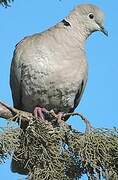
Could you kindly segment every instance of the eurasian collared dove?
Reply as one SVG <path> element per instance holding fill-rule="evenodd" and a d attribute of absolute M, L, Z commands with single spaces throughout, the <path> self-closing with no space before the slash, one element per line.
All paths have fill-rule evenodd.
<path fill-rule="evenodd" d="M 107 35 L 107 33 L 104 28 L 104 14 L 99 8 L 94 5 L 88 4 L 78 6 L 62 21 L 53 27 L 44 32 L 35 34 L 31 36 L 24 38 L 21 42 L 17 44 L 14 53 L 11 69 L 10 81 L 13 99 L 14 107 L 25 111 L 34 112 L 35 107 L 44 108 L 48 110 L 53 109 L 56 113 L 61 112 L 73 112 L 79 103 L 85 87 L 87 79 L 88 69 L 86 60 L 85 47 L 85 41 L 91 33 L 96 31 L 100 31 Z M 18 169 L 13 164 L 12 170 L 17 172 L 22 173 L 22 170 Z"/>

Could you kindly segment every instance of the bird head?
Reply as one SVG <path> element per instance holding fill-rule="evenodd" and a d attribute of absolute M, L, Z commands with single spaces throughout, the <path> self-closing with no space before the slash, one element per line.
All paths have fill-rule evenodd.
<path fill-rule="evenodd" d="M 84 5 L 80 5 L 75 8 L 71 13 L 69 17 L 70 24 L 75 27 L 76 25 L 76 29 L 78 28 L 80 32 L 81 29 L 81 33 L 82 33 L 87 36 L 96 31 L 100 31 L 104 33 L 107 37 L 108 36 L 108 32 L 105 30 L 104 25 L 104 14 L 97 6 L 90 4 L 82 4 Z"/>

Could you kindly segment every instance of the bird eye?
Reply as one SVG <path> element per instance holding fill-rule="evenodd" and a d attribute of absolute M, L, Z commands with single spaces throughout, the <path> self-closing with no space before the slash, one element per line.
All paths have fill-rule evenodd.
<path fill-rule="evenodd" d="M 91 19 L 95 18 L 94 17 L 94 16 L 91 12 L 89 15 L 90 20 Z"/>

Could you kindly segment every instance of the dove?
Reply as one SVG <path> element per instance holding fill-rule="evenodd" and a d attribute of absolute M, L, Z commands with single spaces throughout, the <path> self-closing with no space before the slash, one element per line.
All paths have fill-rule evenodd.
<path fill-rule="evenodd" d="M 26 37 L 17 44 L 14 52 L 11 66 L 10 77 L 10 83 L 12 94 L 14 107 L 21 110 L 30 112 L 34 112 L 35 115 L 43 119 L 44 117 L 44 112 L 49 111 L 53 109 L 55 113 L 64 112 L 64 113 L 73 112 L 78 105 L 80 101 L 85 88 L 88 77 L 88 65 L 86 55 L 85 47 L 86 39 L 94 32 L 98 31 L 103 33 L 108 36 L 108 32 L 104 29 L 104 13 L 100 8 L 95 5 L 89 4 L 82 4 L 77 6 L 74 10 L 72 10 L 68 16 L 54 26 L 43 32 L 39 33 Z M 21 169 L 12 164 L 12 171 L 15 172 L 24 173 Z"/>
<path fill-rule="evenodd" d="M 104 28 L 104 14 L 99 8 L 94 5 L 88 4 L 84 4 L 78 6 L 63 20 L 53 27 L 44 32 L 35 34 L 25 38 L 18 43 L 14 52 L 13 58 L 11 66 L 10 81 L 14 106 L 14 107 L 25 111 L 32 112 L 34 111 L 37 116 L 43 117 L 42 111 L 44 111 L 53 109 L 56 113 L 63 112 L 73 112 L 78 105 L 82 96 L 87 80 L 88 68 L 86 59 L 85 46 L 86 39 L 95 31 L 100 31 L 107 35 L 107 32 Z"/>

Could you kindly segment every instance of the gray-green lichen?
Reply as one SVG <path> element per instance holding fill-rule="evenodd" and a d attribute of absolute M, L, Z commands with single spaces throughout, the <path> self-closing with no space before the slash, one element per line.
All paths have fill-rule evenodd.
<path fill-rule="evenodd" d="M 118 180 L 118 129 L 115 128 L 111 130 L 109 129 L 93 129 L 89 132 L 84 133 L 76 131 L 70 128 L 58 127 L 52 128 L 41 122 L 36 119 L 32 119 L 29 124 L 28 128 L 23 132 L 20 128 L 14 129 L 10 128 L 6 129 L 0 132 L 0 162 L 1 162 L 15 151 L 15 157 L 18 162 L 22 164 L 25 169 L 29 173 L 27 177 L 28 180 L 44 180 L 53 179 L 58 180 L 62 179 L 69 180 L 79 179 L 83 174 L 87 175 L 88 179 L 98 179 L 102 178 L 110 180 Z"/>

